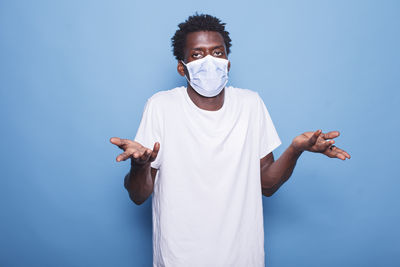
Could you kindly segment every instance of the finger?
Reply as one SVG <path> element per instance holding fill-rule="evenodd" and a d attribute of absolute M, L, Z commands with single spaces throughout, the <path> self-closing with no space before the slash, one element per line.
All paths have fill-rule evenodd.
<path fill-rule="evenodd" d="M 347 158 L 345 154 L 344 155 L 343 150 L 340 149 L 335 146 L 333 146 L 332 149 L 328 149 L 326 152 L 326 155 L 332 158 L 338 158 L 342 160 L 345 160 Z"/>
<path fill-rule="evenodd" d="M 123 143 L 121 143 L 121 138 L 117 137 L 112 137 L 111 139 L 110 137 L 110 142 L 115 145 L 119 146 Z"/>
<path fill-rule="evenodd" d="M 336 131 L 330 131 L 332 132 L 325 133 L 323 136 L 324 139 L 332 139 L 338 137 L 340 134 L 340 132 Z"/>
<path fill-rule="evenodd" d="M 147 149 L 145 148 L 140 157 L 140 160 L 144 162 L 147 162 L 151 154 L 151 150 L 149 149 Z"/>
<path fill-rule="evenodd" d="M 116 160 L 117 162 L 124 161 L 129 158 L 130 158 L 132 154 L 129 152 L 126 151 L 117 156 Z"/>
<path fill-rule="evenodd" d="M 124 139 L 116 137 L 114 137 L 110 139 L 110 142 L 116 145 L 121 149 L 125 149 L 123 148 L 131 142 L 129 139 Z"/>
<path fill-rule="evenodd" d="M 343 160 L 347 159 L 346 158 L 343 154 L 339 153 L 335 153 L 337 154 L 335 156 L 340 159 Z"/>
<path fill-rule="evenodd" d="M 151 154 L 150 159 L 151 162 L 155 160 L 157 156 L 160 149 L 160 143 L 158 142 L 157 141 L 154 145 L 153 150 Z"/>
<path fill-rule="evenodd" d="M 320 150 L 323 151 L 324 151 L 331 147 L 335 142 L 334 140 L 329 140 L 325 141 L 325 140 L 321 142 L 320 146 Z M 332 151 L 334 148 L 332 149 L 328 149 Z"/>
<path fill-rule="evenodd" d="M 337 148 L 335 147 L 331 148 L 333 149 L 328 149 L 323 153 L 326 155 L 331 158 L 338 158 L 343 160 L 344 159 L 346 158 L 344 156 L 337 152 Z"/>
<path fill-rule="evenodd" d="M 135 151 L 131 153 L 131 157 L 135 160 L 139 160 L 141 156 L 141 153 L 139 151 L 135 150 Z"/>
<path fill-rule="evenodd" d="M 322 131 L 320 130 L 316 130 L 318 131 L 315 131 L 308 141 L 310 146 L 314 145 L 316 142 Z"/>
<path fill-rule="evenodd" d="M 336 152 L 340 153 L 346 157 L 346 158 L 350 159 L 351 157 L 349 153 L 348 153 L 344 150 L 336 147 L 336 149 L 335 147 Z"/>

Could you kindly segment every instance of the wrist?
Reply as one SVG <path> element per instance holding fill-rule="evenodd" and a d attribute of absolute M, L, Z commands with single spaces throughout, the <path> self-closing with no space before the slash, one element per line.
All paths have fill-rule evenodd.
<path fill-rule="evenodd" d="M 288 149 L 292 154 L 296 156 L 300 156 L 304 151 L 304 149 L 298 147 L 293 143 L 295 142 L 292 142 Z"/>
<path fill-rule="evenodd" d="M 133 159 L 131 159 L 131 168 L 134 170 L 138 170 L 148 167 L 150 167 L 150 162 L 140 163 L 137 162 Z"/>

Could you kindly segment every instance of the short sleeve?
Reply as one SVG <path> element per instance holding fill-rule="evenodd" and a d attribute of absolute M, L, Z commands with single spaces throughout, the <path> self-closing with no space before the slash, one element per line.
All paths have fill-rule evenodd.
<path fill-rule="evenodd" d="M 278 147 L 282 143 L 277 133 L 271 118 L 267 109 L 262 99 L 258 95 L 259 129 L 259 156 L 261 159 Z"/>
<path fill-rule="evenodd" d="M 156 110 L 154 106 L 151 97 L 146 104 L 143 112 L 141 121 L 134 140 L 144 146 L 150 149 L 153 149 L 155 143 L 158 142 L 160 143 L 160 150 L 155 161 L 151 162 L 151 167 L 157 169 L 160 167 L 162 158 L 162 152 L 163 146 L 161 138 L 161 118 L 160 113 Z"/>

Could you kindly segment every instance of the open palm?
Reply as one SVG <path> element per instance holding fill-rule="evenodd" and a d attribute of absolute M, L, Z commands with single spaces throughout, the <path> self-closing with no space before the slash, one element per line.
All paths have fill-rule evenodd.
<path fill-rule="evenodd" d="M 326 133 L 322 133 L 321 129 L 314 132 L 306 132 L 294 138 L 292 145 L 294 146 L 294 148 L 300 151 L 307 151 L 325 154 L 327 156 L 331 158 L 338 158 L 343 160 L 350 159 L 350 155 L 345 151 L 333 145 L 335 142 L 333 139 L 339 136 L 341 134 L 337 131 L 333 131 Z"/>

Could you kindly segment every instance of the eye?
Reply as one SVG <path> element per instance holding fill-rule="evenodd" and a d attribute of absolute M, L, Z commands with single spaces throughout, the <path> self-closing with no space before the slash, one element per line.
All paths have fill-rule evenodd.
<path fill-rule="evenodd" d="M 225 54 L 221 51 L 214 51 L 214 56 L 219 57 L 224 55 Z"/>
<path fill-rule="evenodd" d="M 193 52 L 192 57 L 197 59 L 202 57 L 202 54 L 200 53 L 194 53 Z"/>

